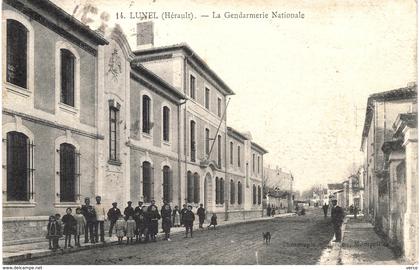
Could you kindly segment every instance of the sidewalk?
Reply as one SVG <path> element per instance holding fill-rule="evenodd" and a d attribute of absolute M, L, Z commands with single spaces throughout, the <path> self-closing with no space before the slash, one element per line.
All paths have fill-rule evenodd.
<path fill-rule="evenodd" d="M 342 242 L 340 243 L 333 242 L 334 236 L 331 240 L 328 246 L 324 251 L 319 261 L 319 264 L 324 265 L 354 265 L 358 264 L 367 265 L 375 264 L 380 265 L 388 265 L 403 264 L 387 246 L 385 241 L 376 233 L 373 226 L 370 222 L 366 221 L 364 217 L 360 216 L 356 219 L 351 215 L 347 215 L 342 226 Z"/>
<path fill-rule="evenodd" d="M 97 248 L 115 245 L 117 244 L 117 238 L 114 236 L 110 238 L 106 234 L 105 239 L 105 243 L 90 244 L 92 243 L 84 244 L 83 245 L 84 237 L 81 237 L 82 248 L 62 249 L 55 252 L 48 249 L 48 241 L 46 241 L 28 244 L 24 244 L 8 246 L 3 246 L 3 263 L 13 264 L 11 263 L 33 258 L 44 257 L 67 253 L 76 252 L 93 248 Z M 243 223 L 254 222 L 271 219 L 274 217 L 263 217 L 243 220 L 225 221 L 219 221 L 218 227 L 228 226 Z M 185 233 L 185 227 L 175 227 L 171 229 L 171 235 L 176 234 Z M 274 218 L 278 218 L 296 215 L 293 213 L 284 213 L 282 214 L 277 214 Z M 164 233 L 158 233 L 158 241 L 164 237 Z M 64 240 L 60 238 L 60 243 L 61 249 L 64 245 Z M 194 224 L 194 230 L 199 230 L 198 224 Z M 207 224 L 204 224 L 204 228 L 206 229 Z M 159 224 L 159 230 L 162 228 Z"/>

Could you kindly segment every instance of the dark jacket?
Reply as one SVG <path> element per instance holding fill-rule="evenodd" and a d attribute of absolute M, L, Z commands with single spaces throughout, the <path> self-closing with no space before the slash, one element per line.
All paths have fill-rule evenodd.
<path fill-rule="evenodd" d="M 331 210 L 331 215 L 332 223 L 336 225 L 341 225 L 344 219 L 344 212 L 342 208 L 338 206 L 334 206 Z"/>
<path fill-rule="evenodd" d="M 88 223 L 92 222 L 96 222 L 96 212 L 93 206 L 92 205 L 86 206 L 88 205 L 84 205 L 81 207 L 81 211 L 83 215 Z"/>
<path fill-rule="evenodd" d="M 63 234 L 66 235 L 75 234 L 75 230 L 76 222 L 75 218 L 70 214 L 65 214 L 62 218 L 63 226 L 64 224 Z"/>
<path fill-rule="evenodd" d="M 56 221 L 51 221 L 53 222 L 49 222 L 47 226 L 47 234 L 46 238 L 49 239 L 57 238 L 61 237 L 61 229 L 60 224 Z"/>
<path fill-rule="evenodd" d="M 199 207 L 197 211 L 197 216 L 198 214 L 199 219 L 204 219 L 205 217 L 205 209 L 203 207 Z"/>
<path fill-rule="evenodd" d="M 322 207 L 324 212 L 326 213 L 328 211 L 328 207 L 330 206 L 326 205 L 323 205 Z"/>
<path fill-rule="evenodd" d="M 124 211 L 124 215 L 126 220 L 128 220 L 129 215 L 130 216 L 134 217 L 134 208 L 131 206 L 127 206 Z"/>
<path fill-rule="evenodd" d="M 133 217 L 136 222 L 138 222 L 140 215 L 144 214 L 143 213 L 142 207 L 137 206 L 134 210 L 134 215 Z"/>
<path fill-rule="evenodd" d="M 210 225 L 217 225 L 217 216 L 213 216 L 211 217 L 211 221 Z"/>
<path fill-rule="evenodd" d="M 180 211 L 181 223 L 184 223 L 184 217 L 185 213 L 189 210 L 186 208 L 182 208 Z"/>
<path fill-rule="evenodd" d="M 185 224 L 192 224 L 194 222 L 195 218 L 195 216 L 193 212 L 191 211 L 186 211 L 183 216 L 184 225 Z"/>
<path fill-rule="evenodd" d="M 172 211 L 171 209 L 165 210 L 167 209 L 163 209 L 161 212 L 162 220 L 162 226 L 164 231 L 168 231 L 170 228 L 172 224 L 172 220 L 171 219 L 172 215 Z"/>
<path fill-rule="evenodd" d="M 114 222 L 118 219 L 121 214 L 121 213 L 120 209 L 116 208 L 110 208 L 108 211 L 107 215 L 109 220 Z"/>

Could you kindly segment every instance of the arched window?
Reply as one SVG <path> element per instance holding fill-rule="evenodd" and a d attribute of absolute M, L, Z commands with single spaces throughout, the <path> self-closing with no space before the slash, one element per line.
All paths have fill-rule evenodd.
<path fill-rule="evenodd" d="M 198 173 L 194 173 L 194 203 L 199 203 L 200 201 L 200 178 Z"/>
<path fill-rule="evenodd" d="M 163 200 L 166 202 L 172 202 L 172 173 L 169 166 L 164 166 L 162 171 L 163 173 Z"/>
<path fill-rule="evenodd" d="M 235 185 L 233 180 L 231 180 L 230 183 L 230 203 L 233 204 L 235 203 Z"/>
<path fill-rule="evenodd" d="M 28 29 L 22 24 L 16 20 L 8 19 L 7 22 L 7 41 L 6 78 L 7 82 L 14 84 L 23 88 L 27 88 L 27 61 L 28 33 Z"/>
<path fill-rule="evenodd" d="M 187 201 L 188 203 L 192 203 L 194 200 L 194 188 L 193 175 L 189 170 L 187 173 Z"/>
<path fill-rule="evenodd" d="M 170 109 L 166 106 L 164 106 L 163 109 L 162 113 L 163 115 L 163 129 L 163 140 L 167 142 L 170 140 Z"/>
<path fill-rule="evenodd" d="M 239 205 L 242 204 L 242 185 L 240 181 L 238 183 L 238 203 Z"/>
<path fill-rule="evenodd" d="M 145 133 L 150 134 L 151 126 L 151 100 L 149 96 L 145 95 L 143 95 L 142 102 L 142 114 L 143 112 L 142 119 L 142 131 Z"/>
<path fill-rule="evenodd" d="M 256 191 L 256 187 L 254 183 L 253 188 L 253 194 L 252 192 L 253 196 L 253 204 L 256 204 L 257 202 L 257 197 L 256 199 L 257 196 Z"/>
<path fill-rule="evenodd" d="M 220 189 L 220 194 L 219 196 L 220 200 L 219 202 L 220 204 L 224 204 L 224 181 L 222 177 L 219 181 L 220 186 L 219 191 Z"/>
<path fill-rule="evenodd" d="M 220 188 L 219 179 L 217 176 L 215 179 L 215 190 L 216 200 L 216 204 L 219 204 L 220 200 Z"/>
<path fill-rule="evenodd" d="M 190 154 L 191 162 L 195 162 L 196 160 L 196 152 L 195 133 L 195 123 L 194 121 L 190 121 Z"/>
<path fill-rule="evenodd" d="M 151 163 L 147 161 L 144 161 L 142 164 L 142 168 L 143 174 L 142 172 L 143 180 L 143 198 L 144 202 L 149 203 L 152 197 L 152 180 L 153 182 L 152 176 L 152 172 Z"/>
<path fill-rule="evenodd" d="M 25 134 L 13 131 L 7 133 L 7 201 L 29 201 L 29 176 L 30 172 L 28 170 L 30 162 L 31 162 L 30 157 L 29 139 Z"/>
<path fill-rule="evenodd" d="M 260 206 L 261 202 L 261 194 L 262 196 L 261 191 L 261 186 L 258 186 L 258 203 Z"/>
<path fill-rule="evenodd" d="M 75 87 L 74 89 L 75 83 L 75 57 L 72 52 L 66 49 L 60 49 L 61 63 L 61 71 L 60 75 L 61 77 L 61 90 L 60 101 L 65 104 L 74 107 L 75 103 Z"/>
<path fill-rule="evenodd" d="M 68 143 L 64 143 L 60 145 L 60 202 L 75 202 L 77 198 L 76 197 L 76 147 Z"/>

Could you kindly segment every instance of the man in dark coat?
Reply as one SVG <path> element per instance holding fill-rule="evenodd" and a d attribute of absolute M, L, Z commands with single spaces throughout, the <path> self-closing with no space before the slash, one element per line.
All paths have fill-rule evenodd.
<path fill-rule="evenodd" d="M 128 206 L 125 208 L 124 212 L 125 220 L 127 221 L 129 216 L 135 217 L 134 216 L 134 208 L 132 207 L 132 203 L 133 202 L 129 201 L 127 203 Z"/>
<path fill-rule="evenodd" d="M 156 205 L 153 204 L 149 206 L 147 213 L 149 224 L 149 236 L 152 241 L 156 242 L 156 238 L 158 231 L 158 221 L 161 217 L 157 208 Z"/>
<path fill-rule="evenodd" d="M 191 239 L 193 236 L 192 237 L 193 229 L 193 223 L 195 219 L 195 216 L 193 212 L 192 211 L 192 207 L 193 206 L 189 205 L 186 212 L 185 211 L 183 219 L 186 230 L 186 234 L 185 238 L 189 237 L 188 236 L 188 232 L 190 231 Z"/>
<path fill-rule="evenodd" d="M 335 237 L 334 243 L 335 242 L 341 242 L 341 226 L 343 222 L 344 218 L 344 213 L 343 209 L 339 206 L 337 204 L 337 200 L 333 198 L 332 202 L 331 217 L 334 229 Z"/>
<path fill-rule="evenodd" d="M 203 224 L 205 219 L 205 210 L 202 203 L 201 205 L 200 203 L 200 206 L 197 211 L 197 214 L 199 218 L 199 228 L 203 228 Z"/>
<path fill-rule="evenodd" d="M 96 213 L 94 208 L 90 203 L 90 198 L 86 197 L 85 200 L 85 205 L 82 206 L 81 211 L 86 220 L 85 235 L 85 243 L 88 243 L 90 238 L 91 243 L 95 243 L 95 235 L 96 235 L 95 231 L 96 221 L 97 223 L 96 217 Z"/>
<path fill-rule="evenodd" d="M 324 213 L 324 218 L 327 218 L 328 208 L 329 208 L 327 204 L 325 203 L 322 208 Z"/>
<path fill-rule="evenodd" d="M 184 221 L 183 219 L 186 212 L 188 211 L 187 206 L 186 204 L 183 204 L 183 207 L 180 212 L 181 218 L 181 222 L 180 220 L 181 226 L 184 225 Z"/>
<path fill-rule="evenodd" d="M 115 202 L 111 204 L 113 207 L 109 209 L 107 214 L 108 218 L 109 222 L 110 220 L 109 237 L 113 236 L 112 235 L 112 231 L 115 224 L 118 219 L 121 215 L 121 213 L 120 209 L 117 208 L 117 203 Z"/>
<path fill-rule="evenodd" d="M 138 233 L 139 229 L 140 217 L 143 212 L 142 207 L 143 209 L 143 203 L 144 202 L 140 201 L 139 200 L 138 205 L 134 210 L 134 217 L 133 217 L 136 223 L 136 229 Z"/>

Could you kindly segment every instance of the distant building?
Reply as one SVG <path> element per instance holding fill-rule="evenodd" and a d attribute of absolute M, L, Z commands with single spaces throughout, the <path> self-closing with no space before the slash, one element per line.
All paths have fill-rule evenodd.
<path fill-rule="evenodd" d="M 282 171 L 282 169 L 277 166 L 276 168 L 271 168 L 269 166 L 264 168 L 264 182 L 265 206 L 268 205 L 283 209 L 287 209 L 289 211 L 293 211 L 293 174 Z"/>

